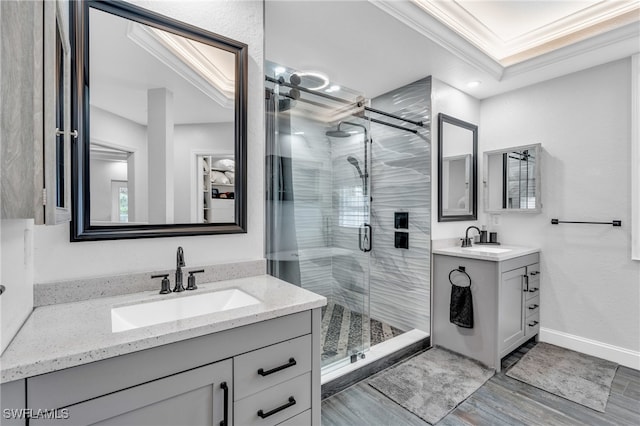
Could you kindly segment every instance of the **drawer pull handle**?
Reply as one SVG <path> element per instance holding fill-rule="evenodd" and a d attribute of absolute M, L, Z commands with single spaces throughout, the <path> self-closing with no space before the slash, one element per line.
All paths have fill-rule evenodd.
<path fill-rule="evenodd" d="M 536 288 L 532 288 L 528 290 L 530 291 L 528 292 L 532 293 L 536 292 L 540 289 Z"/>
<path fill-rule="evenodd" d="M 258 374 L 264 377 L 265 376 L 275 373 L 282 370 L 296 365 L 297 364 L 296 360 L 292 357 L 291 359 L 290 357 L 288 363 L 274 368 L 270 370 L 264 371 L 263 367 L 257 370 Z"/>
<path fill-rule="evenodd" d="M 528 307 L 529 310 L 533 310 L 539 307 L 539 305 L 535 304 L 532 305 Z"/>
<path fill-rule="evenodd" d="M 223 389 L 224 393 L 224 398 L 223 419 L 220 423 L 220 426 L 228 426 L 228 417 L 229 395 L 229 390 L 228 386 L 226 382 L 222 382 L 220 385 L 221 389 Z"/>
<path fill-rule="evenodd" d="M 262 409 L 257 412 L 257 415 L 263 419 L 264 419 L 283 410 L 292 406 L 296 404 L 296 401 L 293 396 L 290 396 L 287 403 L 270 411 L 266 413 L 264 413 Z"/>
<path fill-rule="evenodd" d="M 533 327 L 537 325 L 540 322 L 536 321 L 534 321 L 528 324 L 530 326 L 528 327 Z"/>

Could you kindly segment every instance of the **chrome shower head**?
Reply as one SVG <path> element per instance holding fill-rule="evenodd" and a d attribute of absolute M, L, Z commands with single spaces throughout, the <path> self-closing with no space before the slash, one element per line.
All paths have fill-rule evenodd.
<path fill-rule="evenodd" d="M 364 179 L 364 176 L 360 168 L 358 160 L 354 157 L 352 156 L 348 156 L 347 159 L 348 162 L 355 167 L 358 172 L 360 176 L 360 178 Z"/>

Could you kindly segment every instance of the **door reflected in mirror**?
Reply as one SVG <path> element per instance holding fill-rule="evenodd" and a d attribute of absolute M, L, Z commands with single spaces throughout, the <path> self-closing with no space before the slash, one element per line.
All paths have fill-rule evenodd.
<path fill-rule="evenodd" d="M 489 212 L 511 211 L 536 212 L 541 210 L 540 193 L 540 164 L 541 144 L 517 147 L 488 152 L 484 153 L 485 175 L 484 179 L 485 185 L 485 210 Z"/>
<path fill-rule="evenodd" d="M 438 175 L 439 179 L 438 192 L 438 218 L 440 222 L 451 221 L 476 220 L 477 213 L 477 126 L 441 113 L 438 116 L 438 150 L 439 162 Z"/>

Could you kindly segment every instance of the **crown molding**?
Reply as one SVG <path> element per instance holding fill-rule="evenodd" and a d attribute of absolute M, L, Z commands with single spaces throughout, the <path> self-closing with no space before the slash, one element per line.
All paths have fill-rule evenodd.
<path fill-rule="evenodd" d="M 521 54 L 528 51 L 533 54 L 539 55 L 564 46 L 608 31 L 613 28 L 637 21 L 640 10 L 640 3 L 631 0 L 621 1 L 603 1 L 516 37 L 509 39 L 504 39 L 495 34 L 492 30 L 456 1 L 445 1 L 413 0 L 420 8 L 431 15 L 462 36 L 490 57 L 505 66 L 509 65 L 504 59 L 516 56 L 523 60 L 529 59 L 534 56 L 527 57 Z"/>
<path fill-rule="evenodd" d="M 592 66 L 631 56 L 640 52 L 640 21 L 625 26 L 544 54 L 520 63 L 505 67 L 504 78 L 509 78 L 519 75 L 538 71 L 542 69 L 568 61 L 573 61 L 577 59 L 588 60 Z"/>
<path fill-rule="evenodd" d="M 212 62 L 208 58 L 197 46 L 188 39 L 133 22 L 128 22 L 127 37 L 167 66 L 221 106 L 225 108 L 234 108 L 234 97 L 235 81 L 227 76 L 228 72 L 224 71 Z"/>
<path fill-rule="evenodd" d="M 452 30 L 412 1 L 374 0 L 368 0 L 375 6 L 439 45 L 470 65 L 487 73 L 496 79 L 501 80 L 504 68 L 501 64 Z"/>
<path fill-rule="evenodd" d="M 535 31 L 525 35 L 529 40 L 520 40 L 536 46 L 517 54 L 504 57 L 502 62 L 496 59 L 479 46 L 483 43 L 494 45 L 501 42 L 499 38 L 454 1 L 436 2 L 421 0 L 400 1 L 388 0 L 368 0 L 374 5 L 447 50 L 455 56 L 479 70 L 486 72 L 498 81 L 513 77 L 546 69 L 555 65 L 563 66 L 567 61 L 579 59 L 586 64 L 583 68 L 633 55 L 640 52 L 640 23 L 638 19 L 639 6 L 637 2 L 603 2 L 607 3 L 623 3 L 613 7 L 600 4 L 574 14 L 549 26 L 550 32 L 545 36 Z M 483 42 L 475 33 L 482 28 L 490 33 Z M 599 27 L 600 33 L 588 30 L 594 26 Z M 453 29 L 463 27 L 460 35 Z M 437 18 L 440 14 L 443 14 L 442 22 Z M 580 27 L 579 20 L 584 21 Z M 605 13 L 607 6 L 609 14 Z"/>

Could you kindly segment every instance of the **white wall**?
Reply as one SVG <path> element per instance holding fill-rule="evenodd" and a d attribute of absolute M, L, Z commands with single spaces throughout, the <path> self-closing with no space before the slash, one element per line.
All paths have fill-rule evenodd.
<path fill-rule="evenodd" d="M 262 259 L 264 241 L 264 130 L 263 53 L 263 4 L 259 1 L 204 2 L 200 1 L 134 1 L 138 5 L 170 17 L 243 42 L 249 45 L 248 82 L 248 115 L 247 120 L 248 142 L 248 161 L 247 174 L 248 182 L 247 207 L 248 221 L 246 234 L 108 241 L 69 243 L 69 225 L 35 227 L 35 282 L 40 283 L 87 277 L 92 277 L 169 268 L 174 265 L 176 246 L 184 246 L 187 265 L 196 265 Z"/>
<path fill-rule="evenodd" d="M 437 208 L 438 204 L 438 114 L 443 113 L 467 122 L 478 125 L 480 121 L 480 101 L 444 83 L 436 78 L 432 78 L 432 120 L 431 124 L 432 136 L 432 189 L 431 193 L 432 199 L 432 225 L 431 236 L 432 240 L 463 237 L 467 226 L 479 224 L 474 221 L 450 222 L 438 222 Z M 482 135 L 483 127 L 479 125 L 478 134 Z M 481 211 L 480 197 L 478 197 L 478 210 Z M 481 177 L 480 168 L 478 166 L 478 182 Z"/>
<path fill-rule="evenodd" d="M 197 169 L 191 169 L 195 164 L 193 157 L 197 154 L 228 154 L 234 152 L 234 123 L 212 123 L 205 124 L 176 125 L 174 129 L 174 169 L 175 189 L 174 200 L 175 208 L 174 223 L 191 223 L 191 209 L 197 209 L 197 201 L 192 198 L 192 191 L 197 185 L 196 179 L 199 175 Z"/>
<path fill-rule="evenodd" d="M 34 272 L 33 257 L 33 219 L 16 219 L 12 220 L 2 219 L 0 223 L 0 252 L 1 264 L 0 283 L 6 287 L 6 291 L 2 295 L 0 299 L 0 353 L 2 353 L 30 314 L 33 308 L 33 276 Z"/>
<path fill-rule="evenodd" d="M 627 58 L 481 101 L 479 152 L 512 146 L 542 143 L 542 214 L 502 214 L 498 228 L 502 242 L 541 247 L 541 313 L 542 339 L 640 368 L 640 263 L 631 260 L 630 216 L 631 168 L 630 116 L 631 62 Z M 550 225 L 550 219 L 597 221 L 622 220 L 622 228 L 600 225 Z M 481 221 L 487 216 L 480 210 Z"/>

